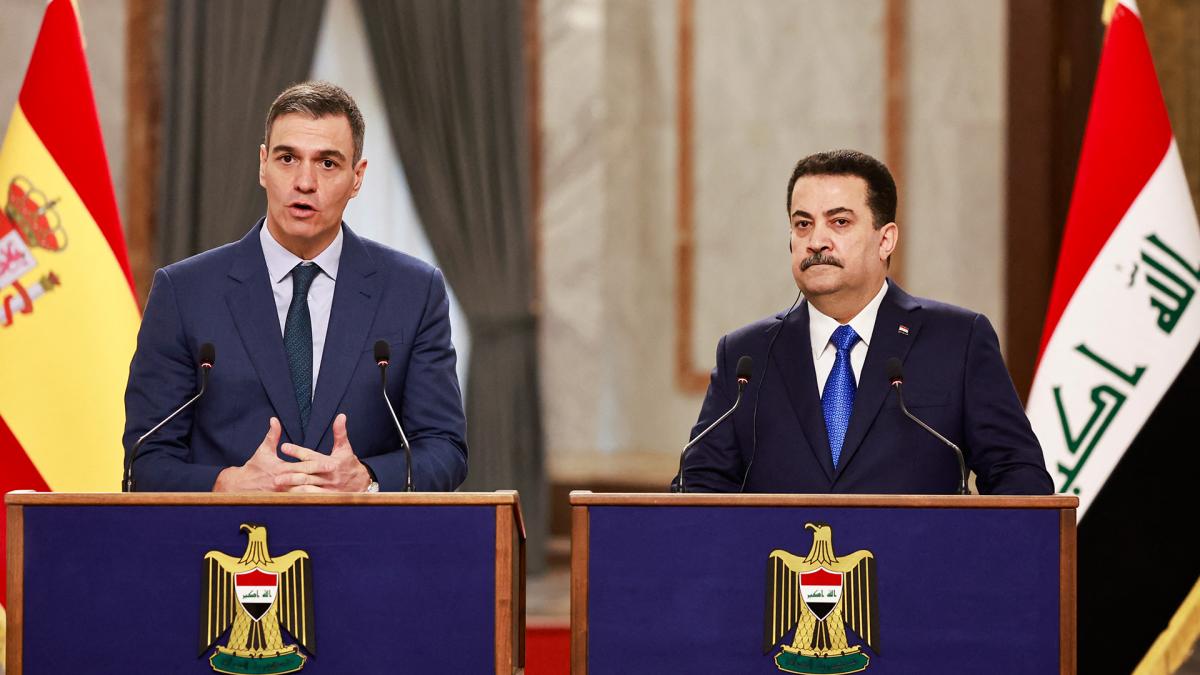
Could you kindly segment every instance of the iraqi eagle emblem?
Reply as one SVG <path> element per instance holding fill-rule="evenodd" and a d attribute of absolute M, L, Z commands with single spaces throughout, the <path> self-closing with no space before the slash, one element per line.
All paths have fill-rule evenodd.
<path fill-rule="evenodd" d="M 780 549 L 771 552 L 767 565 L 763 654 L 769 653 L 786 633 L 795 627 L 795 635 L 790 645 L 783 645 L 774 660 L 781 671 L 805 675 L 854 673 L 865 670 L 870 660 L 859 645 L 849 646 L 846 627 L 857 634 L 875 654 L 879 653 L 878 615 L 875 588 L 875 560 L 871 551 L 861 550 L 838 558 L 834 553 L 831 526 L 824 524 L 805 523 L 805 528 L 813 531 L 813 545 L 807 556 L 800 557 Z"/>
<path fill-rule="evenodd" d="M 273 558 L 268 551 L 266 526 L 242 524 L 240 530 L 249 534 L 246 552 L 239 558 L 216 551 L 206 553 L 203 566 L 202 605 L 199 638 L 199 656 L 203 656 L 231 625 L 227 646 L 218 646 L 209 660 L 214 671 L 235 675 L 268 673 L 273 674 L 297 672 L 303 667 L 307 657 L 294 645 L 284 645 L 280 625 L 311 655 L 315 656 L 316 648 L 310 560 L 306 552 L 298 550 Z"/>

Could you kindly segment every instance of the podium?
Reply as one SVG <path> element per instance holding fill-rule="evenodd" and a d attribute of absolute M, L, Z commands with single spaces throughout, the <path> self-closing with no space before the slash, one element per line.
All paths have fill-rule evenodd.
<path fill-rule="evenodd" d="M 103 494 L 10 493 L 7 497 L 8 612 L 7 675 L 33 675 L 72 673 L 268 673 L 301 671 L 305 675 L 360 673 L 521 673 L 524 660 L 524 529 L 516 492 L 340 494 L 333 495 Z"/>
<path fill-rule="evenodd" d="M 941 673 L 1075 673 L 1075 497 L 599 494 L 573 491 L 571 564 L 572 670 L 574 675 L 665 673 Z"/>

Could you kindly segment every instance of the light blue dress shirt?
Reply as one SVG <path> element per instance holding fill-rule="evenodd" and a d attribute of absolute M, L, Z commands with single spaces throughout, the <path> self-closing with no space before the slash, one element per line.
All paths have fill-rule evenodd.
<path fill-rule="evenodd" d="M 311 321 L 313 345 L 313 374 L 312 383 L 314 394 L 318 380 L 324 344 L 327 333 L 343 241 L 343 232 L 340 226 L 336 238 L 311 261 L 305 261 L 289 251 L 276 241 L 265 222 L 260 231 L 260 240 L 270 279 L 282 337 L 293 292 L 293 283 L 290 277 L 294 267 L 303 262 L 313 262 L 320 266 L 321 272 L 314 278 L 308 294 L 308 304 Z"/>

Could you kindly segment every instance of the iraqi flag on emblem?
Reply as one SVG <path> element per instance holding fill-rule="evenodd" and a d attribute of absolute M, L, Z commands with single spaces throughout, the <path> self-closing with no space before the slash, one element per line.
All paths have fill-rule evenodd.
<path fill-rule="evenodd" d="M 1194 423 L 1200 374 L 1196 357 L 1200 334 L 1200 229 L 1136 3 L 1123 0 L 1115 8 L 1103 48 L 1027 412 L 1040 441 L 1058 492 L 1079 496 L 1078 569 L 1079 672 L 1131 672 L 1163 629 L 1200 575 L 1200 555 L 1173 547 L 1179 536 L 1177 517 L 1192 507 L 1190 482 L 1200 471 Z M 1169 547 L 1156 559 L 1154 574 L 1138 595 L 1148 600 L 1136 621 L 1113 620 L 1110 581 L 1129 564 L 1121 548 L 1154 543 Z"/>
<path fill-rule="evenodd" d="M 252 570 L 235 575 L 235 591 L 238 601 L 252 618 L 257 621 L 267 612 L 276 600 L 278 584 L 278 574 L 257 569 Z"/>
<path fill-rule="evenodd" d="M 824 620 L 834 608 L 841 597 L 843 578 L 843 573 L 829 571 L 823 567 L 813 571 L 800 574 L 800 590 L 802 598 L 807 606 L 819 620 Z"/>

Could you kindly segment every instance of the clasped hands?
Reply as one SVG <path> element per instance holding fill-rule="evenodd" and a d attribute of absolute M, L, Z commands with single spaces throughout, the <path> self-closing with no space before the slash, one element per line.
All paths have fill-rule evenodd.
<path fill-rule="evenodd" d="M 270 419 L 268 432 L 249 460 L 241 467 L 228 467 L 219 474 L 213 488 L 213 492 L 364 492 L 372 480 L 365 466 L 356 457 L 348 439 L 345 414 L 338 414 L 332 425 L 334 439 L 331 454 L 327 455 L 292 443 L 279 444 L 282 428 L 275 416 Z M 300 461 L 288 462 L 278 458 L 276 449 Z"/>

